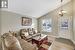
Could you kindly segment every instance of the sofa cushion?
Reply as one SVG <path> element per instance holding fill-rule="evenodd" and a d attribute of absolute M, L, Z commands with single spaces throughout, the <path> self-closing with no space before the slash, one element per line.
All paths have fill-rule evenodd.
<path fill-rule="evenodd" d="M 18 39 L 20 43 L 23 50 L 36 50 L 36 47 L 34 46 L 30 43 L 22 39 Z"/>
<path fill-rule="evenodd" d="M 5 45 L 8 47 L 14 43 L 17 42 L 15 38 L 14 40 L 14 37 L 7 37 L 3 40 L 5 40 Z"/>
<path fill-rule="evenodd" d="M 8 49 L 9 50 L 22 50 L 22 49 L 19 42 L 16 37 L 12 36 L 8 36 L 3 40 L 5 41 L 5 45 Z"/>

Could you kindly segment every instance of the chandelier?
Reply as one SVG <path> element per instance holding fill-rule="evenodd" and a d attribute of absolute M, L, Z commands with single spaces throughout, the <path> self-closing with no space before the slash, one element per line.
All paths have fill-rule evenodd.
<path fill-rule="evenodd" d="M 67 12 L 64 10 L 63 9 L 63 5 L 62 4 L 63 0 L 61 0 L 61 8 L 60 6 L 61 10 L 59 11 L 59 15 L 62 16 Z"/>

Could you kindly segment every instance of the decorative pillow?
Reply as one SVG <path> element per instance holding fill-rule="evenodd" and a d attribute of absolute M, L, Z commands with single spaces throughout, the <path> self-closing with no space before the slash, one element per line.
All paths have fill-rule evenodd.
<path fill-rule="evenodd" d="M 33 35 L 33 32 L 31 31 L 28 32 L 30 33 L 28 34 Z"/>
<path fill-rule="evenodd" d="M 29 36 L 28 32 L 22 32 L 22 35 L 23 33 L 25 37 Z"/>

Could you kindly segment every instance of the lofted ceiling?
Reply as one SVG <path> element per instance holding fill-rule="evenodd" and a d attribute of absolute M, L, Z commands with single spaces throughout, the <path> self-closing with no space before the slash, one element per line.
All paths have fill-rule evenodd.
<path fill-rule="evenodd" d="M 19 14 L 24 15 L 31 17 L 33 17 L 37 18 L 53 10 L 59 7 L 60 7 L 60 0 L 8 0 L 8 8 L 2 9 L 4 10 L 14 12 Z M 71 0 L 63 0 L 63 4 L 65 4 Z"/>

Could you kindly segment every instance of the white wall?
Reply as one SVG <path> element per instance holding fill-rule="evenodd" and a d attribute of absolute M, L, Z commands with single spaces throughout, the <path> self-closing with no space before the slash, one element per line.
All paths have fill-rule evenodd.
<path fill-rule="evenodd" d="M 22 28 L 25 28 L 32 27 L 37 29 L 37 22 L 36 18 L 32 18 L 32 26 L 22 26 L 21 23 L 21 17 L 26 17 L 15 13 L 14 13 L 3 11 L 1 11 L 1 26 L 2 24 L 1 28 L 2 26 L 1 30 L 1 34 L 2 34 L 9 31 L 9 30 L 12 31 L 18 31 Z"/>
<path fill-rule="evenodd" d="M 1 12 L 0 14 L 0 35 L 1 33 Z"/>
<path fill-rule="evenodd" d="M 1 11 L 0 13 L 0 36 L 1 34 Z M 1 43 L 2 45 L 1 40 L 1 35 L 0 37 L 0 50 L 2 50 L 2 46 Z"/>
<path fill-rule="evenodd" d="M 74 37 L 74 41 L 75 39 L 75 0 L 73 0 L 73 25 Z"/>
<path fill-rule="evenodd" d="M 0 35 L 1 33 L 1 16 L 0 18 Z"/>

